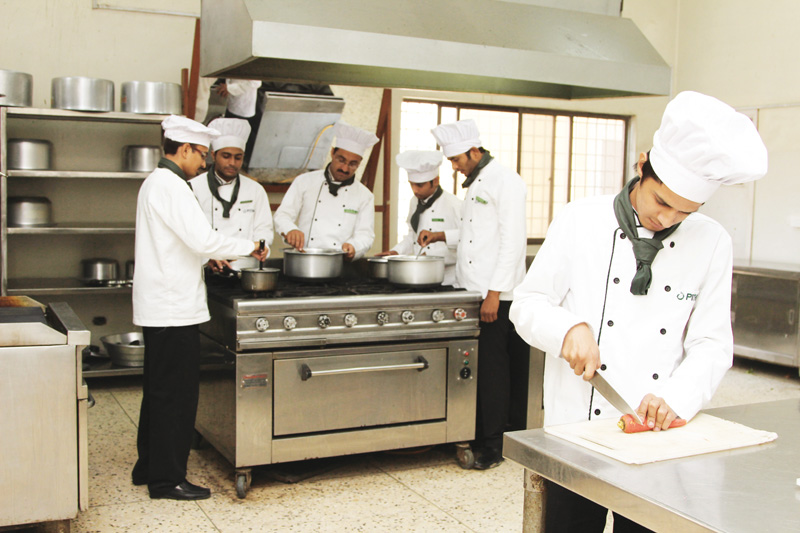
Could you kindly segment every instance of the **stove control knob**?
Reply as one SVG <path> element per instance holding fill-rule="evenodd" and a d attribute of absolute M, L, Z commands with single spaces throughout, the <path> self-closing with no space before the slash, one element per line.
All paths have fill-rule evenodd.
<path fill-rule="evenodd" d="M 440 321 L 444 320 L 445 316 L 444 312 L 440 309 L 436 309 L 432 311 L 431 317 L 432 321 L 436 323 L 440 322 Z"/>
<path fill-rule="evenodd" d="M 412 322 L 415 318 L 415 316 L 413 312 L 409 310 L 404 310 L 401 315 L 401 319 L 403 323 L 408 324 Z"/>
<path fill-rule="evenodd" d="M 256 320 L 255 325 L 257 331 L 262 332 L 266 331 L 269 327 L 269 322 L 265 317 L 261 317 Z"/>
<path fill-rule="evenodd" d="M 286 316 L 283 321 L 284 328 L 287 330 L 291 330 L 295 328 L 297 325 L 297 321 L 295 317 L 291 316 Z"/>
<path fill-rule="evenodd" d="M 349 313 L 344 316 L 344 323 L 346 327 L 351 327 L 355 326 L 358 322 L 356 315 L 352 313 Z"/>
<path fill-rule="evenodd" d="M 326 328 L 330 325 L 331 321 L 329 316 L 327 315 L 320 315 L 318 318 L 318 324 L 320 328 L 324 329 Z"/>
<path fill-rule="evenodd" d="M 462 308 L 458 308 L 454 310 L 454 316 L 455 320 L 459 321 L 463 320 L 467 318 L 467 312 Z"/>
<path fill-rule="evenodd" d="M 381 311 L 377 313 L 377 317 L 376 318 L 378 325 L 384 325 L 388 323 L 389 321 L 389 315 L 386 311 Z"/>

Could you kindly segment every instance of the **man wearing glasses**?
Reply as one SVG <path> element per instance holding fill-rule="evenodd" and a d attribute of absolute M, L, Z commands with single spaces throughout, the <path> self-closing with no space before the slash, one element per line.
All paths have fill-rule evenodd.
<path fill-rule="evenodd" d="M 204 167 L 211 139 L 219 135 L 217 131 L 184 117 L 170 116 L 162 122 L 165 155 L 140 188 L 137 201 L 135 239 L 135 268 L 133 288 L 133 323 L 143 329 L 145 348 L 142 401 L 137 436 L 138 460 L 132 471 L 132 482 L 137 485 L 148 485 L 150 497 L 183 500 L 205 499 L 211 495 L 209 489 L 189 483 L 186 479 L 187 464 L 193 432 L 199 391 L 199 324 L 210 320 L 202 274 L 203 264 L 207 258 L 225 260 L 250 254 L 262 261 L 267 253 L 259 251 L 259 243 L 244 239 L 227 237 L 212 229 L 186 180 L 195 176 Z"/>

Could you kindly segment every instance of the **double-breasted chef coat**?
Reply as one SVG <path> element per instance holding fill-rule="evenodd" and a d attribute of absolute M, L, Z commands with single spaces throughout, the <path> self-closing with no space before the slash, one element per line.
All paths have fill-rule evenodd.
<path fill-rule="evenodd" d="M 462 209 L 462 222 L 460 230 L 453 229 L 445 231 L 447 243 L 458 242 L 456 269 L 456 282 L 459 287 L 480 291 L 484 299 L 489 290 L 499 291 L 501 300 L 511 300 L 513 290 L 525 277 L 525 254 L 527 243 L 525 206 L 526 186 L 519 175 L 503 166 L 495 159 L 485 166 L 467 190 Z"/>
<path fill-rule="evenodd" d="M 213 230 L 207 221 L 191 189 L 183 179 L 167 168 L 157 168 L 144 181 L 138 193 L 136 216 L 135 252 L 136 266 L 133 283 L 133 321 L 136 326 L 159 327 L 173 327 L 199 324 L 210 320 L 206 299 L 206 290 L 202 275 L 202 268 L 207 258 L 226 259 L 247 255 L 254 250 L 254 242 L 249 239 L 227 237 Z"/>
<path fill-rule="evenodd" d="M 438 199 L 433 204 L 420 214 L 416 233 L 411 224 L 411 218 L 420 203 L 416 197 L 411 198 L 408 215 L 406 220 L 408 231 L 404 238 L 391 249 L 401 255 L 416 255 L 421 250 L 417 240 L 419 232 L 426 230 L 433 232 L 437 232 L 449 230 L 459 230 L 461 223 L 461 215 L 462 201 L 454 195 L 444 190 Z M 448 246 L 445 242 L 440 241 L 426 245 L 422 253 L 426 255 L 443 257 L 445 261 L 445 269 L 443 285 L 454 285 L 455 281 L 456 245 Z"/>
<path fill-rule="evenodd" d="M 268 197 L 263 186 L 254 180 L 242 175 L 238 177 L 240 184 L 236 202 L 229 211 L 229 218 L 223 218 L 224 207 L 212 194 L 208 185 L 208 173 L 203 173 L 189 181 L 204 214 L 214 230 L 228 236 L 246 238 L 253 242 L 264 239 L 266 246 L 271 247 L 274 236 L 272 215 Z M 236 269 L 258 267 L 258 261 L 250 255 L 238 259 L 232 264 Z M 235 184 L 235 179 L 227 183 L 219 185 L 218 192 L 221 198 L 227 201 L 231 198 Z M 214 172 L 212 168 L 209 172 Z"/>
<path fill-rule="evenodd" d="M 732 362 L 733 344 L 730 317 L 732 262 L 731 239 L 719 223 L 699 213 L 690 214 L 664 242 L 652 265 L 652 281 L 647 295 L 632 295 L 629 288 L 637 267 L 630 241 L 618 226 L 613 207 L 613 195 L 583 199 L 568 204 L 550 226 L 544 242 L 522 284 L 515 291 L 510 317 L 523 339 L 546 352 L 544 387 L 545 426 L 621 415 L 590 384 L 574 374 L 560 353 L 565 334 L 575 325 L 586 321 L 598 340 L 602 374 L 635 410 L 648 392 L 663 398 L 680 417 L 690 420 L 710 399 Z M 639 237 L 651 237 L 653 233 L 639 226 Z"/>
<path fill-rule="evenodd" d="M 326 183 L 324 169 L 303 174 L 294 179 L 274 216 L 274 222 L 277 233 L 285 235 L 296 228 L 305 234 L 305 248 L 331 248 L 339 250 L 345 242 L 352 244 L 355 249 L 354 260 L 363 257 L 370 248 L 374 240 L 374 197 L 367 187 L 357 181 L 339 188 L 336 196 L 331 194 Z"/>

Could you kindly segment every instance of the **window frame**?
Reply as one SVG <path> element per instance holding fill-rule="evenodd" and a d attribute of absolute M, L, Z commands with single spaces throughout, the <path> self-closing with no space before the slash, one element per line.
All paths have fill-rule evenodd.
<path fill-rule="evenodd" d="M 603 113 L 519 106 L 457 102 L 432 98 L 425 98 L 403 97 L 402 102 L 430 104 L 437 104 L 437 124 L 441 124 L 442 112 L 443 107 L 456 108 L 457 121 L 460 119 L 462 109 L 508 112 L 516 112 L 518 116 L 517 161 L 515 170 L 519 175 L 522 155 L 522 130 L 523 116 L 527 114 L 548 115 L 554 117 L 554 135 L 555 137 L 556 117 L 570 117 L 570 136 L 568 162 L 567 187 L 567 202 L 572 201 L 572 174 L 574 117 L 620 120 L 624 123 L 624 132 L 623 153 L 626 160 L 630 149 L 631 125 L 632 116 Z M 553 200 L 553 184 L 551 181 L 549 209 L 549 222 L 552 222 L 554 205 Z M 544 242 L 544 238 L 527 238 L 527 245 L 540 245 Z M 620 188 L 625 184 L 627 172 L 625 163 L 620 178 Z M 454 182 L 454 188 L 457 187 L 457 178 Z"/>

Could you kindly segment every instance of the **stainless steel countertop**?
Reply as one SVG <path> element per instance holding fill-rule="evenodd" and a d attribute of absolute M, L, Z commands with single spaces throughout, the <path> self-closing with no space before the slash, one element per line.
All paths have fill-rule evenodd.
<path fill-rule="evenodd" d="M 550 480 L 560 484 L 655 531 L 709 531 L 750 533 L 758 531 L 781 532 L 797 532 L 800 527 L 800 488 L 795 484 L 800 475 L 800 400 L 792 399 L 706 410 L 708 414 L 747 425 L 752 428 L 776 432 L 779 439 L 768 444 L 642 465 L 628 465 L 545 433 L 543 429 L 505 433 L 503 456 Z"/>

